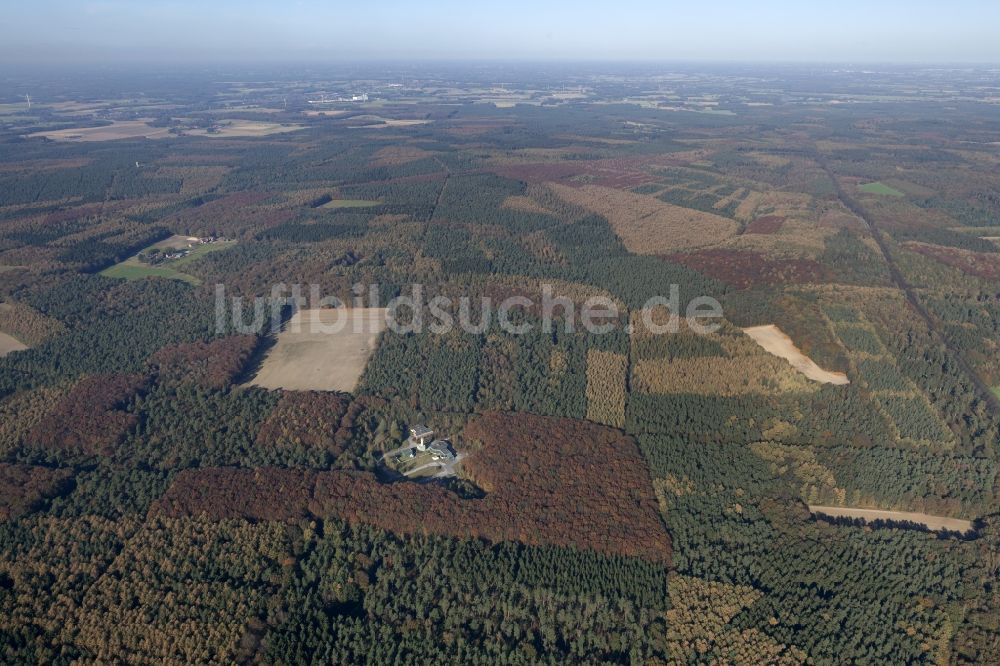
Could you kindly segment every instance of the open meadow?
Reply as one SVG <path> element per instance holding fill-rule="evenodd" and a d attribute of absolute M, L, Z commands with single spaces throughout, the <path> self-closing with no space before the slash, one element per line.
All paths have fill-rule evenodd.
<path fill-rule="evenodd" d="M 381 308 L 366 309 L 334 309 L 300 310 L 286 323 L 273 348 L 269 350 L 259 371 L 249 384 L 271 389 L 334 391 L 352 391 L 363 373 L 369 357 L 374 352 L 380 334 L 386 326 L 386 310 Z"/>
<path fill-rule="evenodd" d="M 209 243 L 201 243 L 198 238 L 175 235 L 167 239 L 154 244 L 146 248 L 140 253 L 101 271 L 100 274 L 106 277 L 130 280 L 138 280 L 153 277 L 183 281 L 195 285 L 200 284 L 200 280 L 196 277 L 183 272 L 177 269 L 204 255 L 231 247 L 235 241 L 216 241 Z M 159 264 L 151 264 L 139 258 L 139 254 L 146 253 L 154 249 L 159 251 L 180 250 L 186 251 L 185 255 L 176 259 L 166 260 Z"/>

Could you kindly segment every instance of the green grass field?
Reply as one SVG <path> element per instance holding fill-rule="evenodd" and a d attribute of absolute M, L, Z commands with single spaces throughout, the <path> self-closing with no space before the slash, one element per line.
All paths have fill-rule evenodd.
<path fill-rule="evenodd" d="M 345 199 L 340 200 L 334 199 L 322 206 L 322 208 L 332 209 L 349 208 L 364 208 L 377 206 L 381 204 L 381 201 Z"/>
<path fill-rule="evenodd" d="M 863 192 L 878 195 L 900 197 L 905 197 L 904 193 L 881 182 L 872 182 L 860 186 L 859 189 Z"/>
<path fill-rule="evenodd" d="M 200 284 L 199 280 L 193 276 L 181 272 L 166 266 L 151 266 L 137 262 L 132 263 L 132 258 L 124 262 L 108 268 L 99 273 L 105 277 L 123 279 L 132 281 L 153 277 L 157 277 L 184 281 L 194 285 Z"/>
<path fill-rule="evenodd" d="M 170 265 L 175 266 L 185 265 L 192 262 L 203 255 L 226 249 L 235 245 L 236 241 L 220 241 L 215 243 L 199 245 L 192 249 L 189 254 L 170 263 Z"/>
<path fill-rule="evenodd" d="M 999 400 L 1000 398 L 1000 386 L 992 388 L 994 394 L 996 395 Z"/>
<path fill-rule="evenodd" d="M 175 268 L 190 263 L 203 255 L 231 247 L 236 241 L 226 241 L 217 243 L 197 245 L 187 256 L 159 265 L 150 265 L 140 262 L 136 255 L 99 273 L 105 277 L 129 280 L 139 280 L 152 277 L 179 280 L 194 285 L 200 284 L 200 280 L 196 277 L 180 271 Z M 149 247 L 158 247 L 162 244 L 155 244 Z"/>

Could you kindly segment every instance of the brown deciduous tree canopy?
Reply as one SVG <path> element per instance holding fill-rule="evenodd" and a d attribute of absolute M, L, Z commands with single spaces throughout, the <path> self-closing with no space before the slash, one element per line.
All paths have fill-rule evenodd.
<path fill-rule="evenodd" d="M 109 454 L 112 448 L 135 422 L 136 417 L 122 409 L 135 394 L 146 386 L 149 378 L 139 375 L 90 375 L 77 383 L 69 393 L 56 404 L 30 432 L 26 438 L 29 442 L 42 448 L 79 450 L 87 454 Z"/>
<path fill-rule="evenodd" d="M 57 493 L 59 489 L 72 475 L 72 470 L 13 464 L 0 464 L 0 521 L 14 518 L 28 511 L 38 502 Z"/>
<path fill-rule="evenodd" d="M 150 359 L 150 363 L 158 368 L 160 381 L 172 381 L 197 384 L 211 388 L 225 388 L 240 371 L 257 345 L 258 339 L 256 335 L 237 335 L 206 342 L 202 341 L 168 346 L 157 351 Z"/>
<path fill-rule="evenodd" d="M 488 493 L 484 499 L 462 499 L 441 486 L 403 482 L 382 484 L 371 474 L 266 468 L 256 469 L 215 468 L 182 471 L 166 494 L 151 508 L 154 514 L 224 518 L 267 519 L 334 516 L 355 523 L 366 523 L 397 532 L 481 537 L 491 541 L 517 540 L 534 545 L 570 546 L 612 554 L 639 556 L 656 561 L 669 562 L 670 544 L 661 519 L 645 465 L 634 442 L 616 430 L 582 421 L 520 414 L 486 414 L 471 423 L 464 437 L 483 444 L 464 464 L 468 475 Z"/>

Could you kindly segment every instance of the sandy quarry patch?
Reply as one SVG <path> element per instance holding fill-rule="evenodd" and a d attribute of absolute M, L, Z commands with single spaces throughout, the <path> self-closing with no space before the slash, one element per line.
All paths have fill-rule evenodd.
<path fill-rule="evenodd" d="M 26 350 L 28 347 L 15 338 L 5 333 L 0 332 L 0 358 L 4 357 L 12 352 Z"/>
<path fill-rule="evenodd" d="M 42 137 L 57 141 L 78 142 L 108 141 L 112 140 L 141 138 L 158 139 L 170 136 L 169 128 L 163 127 L 153 127 L 143 120 L 135 120 L 133 121 L 114 121 L 111 125 L 99 127 L 71 128 L 59 130 L 38 132 L 29 134 L 27 138 Z"/>
<path fill-rule="evenodd" d="M 370 356 L 375 350 L 379 334 L 386 326 L 384 308 L 328 309 L 304 310 L 297 312 L 278 335 L 276 344 L 268 353 L 259 372 L 249 384 L 270 389 L 336 391 L 350 391 L 354 390 Z"/>
<path fill-rule="evenodd" d="M 860 518 L 869 521 L 880 520 L 886 520 L 917 523 L 925 525 L 929 530 L 947 530 L 965 533 L 972 530 L 972 521 L 932 515 L 923 513 L 827 506 L 809 505 L 810 512 L 836 517 Z"/>
<path fill-rule="evenodd" d="M 813 381 L 838 385 L 845 385 L 850 383 L 845 373 L 827 371 L 821 368 L 813 361 L 802 353 L 788 336 L 775 325 L 766 325 L 741 329 L 768 352 L 786 360 L 797 370 Z"/>

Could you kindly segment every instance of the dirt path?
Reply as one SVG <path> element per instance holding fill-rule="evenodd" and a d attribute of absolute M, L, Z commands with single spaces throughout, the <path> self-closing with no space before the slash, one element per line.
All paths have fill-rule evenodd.
<path fill-rule="evenodd" d="M 859 518 L 870 521 L 881 520 L 916 523 L 924 525 L 929 529 L 935 531 L 946 530 L 964 533 L 973 530 L 971 521 L 953 518 L 938 516 L 915 512 L 907 512 L 857 508 L 809 505 L 810 512 L 835 517 Z"/>
<path fill-rule="evenodd" d="M 850 383 L 845 373 L 824 370 L 799 350 L 788 336 L 775 325 L 765 325 L 746 328 L 742 331 L 769 353 L 786 360 L 798 371 L 812 381 L 837 385 L 845 385 Z"/>

